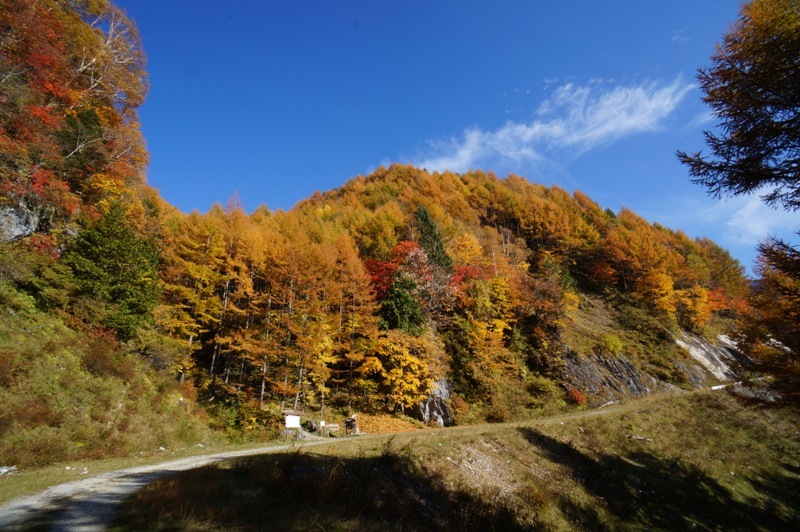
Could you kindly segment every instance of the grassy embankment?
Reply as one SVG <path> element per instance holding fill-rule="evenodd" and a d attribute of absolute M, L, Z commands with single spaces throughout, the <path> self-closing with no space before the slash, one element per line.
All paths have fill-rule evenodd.
<path fill-rule="evenodd" d="M 149 528 L 223 530 L 292 529 L 584 529 L 796 529 L 800 523 L 800 444 L 797 409 L 749 403 L 727 392 L 696 392 L 682 395 L 654 397 L 633 403 L 601 416 L 594 412 L 544 421 L 426 431 L 400 435 L 380 441 L 352 439 L 346 443 L 238 461 L 183 473 L 161 480 L 134 496 L 125 506 L 115 527 L 120 530 Z"/>
<path fill-rule="evenodd" d="M 107 335 L 93 335 L 69 326 L 68 317 L 42 312 L 31 297 L 0 280 L 0 414 L 0 466 L 17 466 L 19 473 L 0 476 L 0 502 L 64 481 L 77 479 L 85 466 L 90 474 L 136 464 L 148 459 L 162 461 L 176 449 L 185 448 L 187 452 L 200 452 L 225 440 L 209 429 L 206 418 L 195 402 L 183 397 L 191 389 L 176 382 L 171 371 L 154 368 L 151 360 L 131 352 Z M 206 448 L 196 447 L 199 442 Z"/>

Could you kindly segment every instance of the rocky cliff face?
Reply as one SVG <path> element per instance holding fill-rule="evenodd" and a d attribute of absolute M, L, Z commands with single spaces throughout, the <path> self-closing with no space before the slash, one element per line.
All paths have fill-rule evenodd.
<path fill-rule="evenodd" d="M 727 336 L 719 335 L 717 344 L 712 344 L 703 338 L 684 332 L 680 338 L 676 338 L 676 343 L 688 352 L 693 359 L 710 375 L 723 382 L 737 379 L 735 368 L 749 361 L 738 352 L 734 343 Z"/>
<path fill-rule="evenodd" d="M 621 354 L 613 355 L 593 354 L 585 357 L 568 350 L 564 356 L 565 366 L 562 377 L 566 384 L 579 390 L 586 396 L 589 404 L 595 406 L 611 401 L 641 397 L 652 392 L 678 389 L 674 384 L 658 379 Z M 686 385 L 697 388 L 737 380 L 737 368 L 750 361 L 736 350 L 735 344 L 726 336 L 719 336 L 716 344 L 703 338 L 684 331 L 674 342 L 689 354 L 685 360 L 673 360 L 675 371 L 683 375 Z M 452 415 L 449 408 L 450 386 L 445 378 L 435 382 L 430 395 L 419 403 L 417 417 L 426 423 L 447 426 L 453 425 Z"/>
<path fill-rule="evenodd" d="M 419 403 L 419 418 L 427 424 L 434 424 L 443 427 L 453 425 L 453 421 L 449 406 L 450 394 L 450 386 L 445 378 L 442 378 L 435 382 L 429 396 Z"/>
<path fill-rule="evenodd" d="M 601 402 L 645 395 L 658 387 L 659 381 L 650 375 L 638 369 L 626 358 L 621 356 L 591 355 L 587 357 L 581 357 L 570 350 L 565 357 L 566 366 L 564 370 L 565 381 L 588 397 L 593 402 Z"/>
<path fill-rule="evenodd" d="M 584 393 L 592 404 L 601 404 L 605 402 L 640 396 L 659 390 L 675 389 L 675 385 L 657 378 L 635 364 L 623 355 L 591 355 L 583 358 L 569 351 L 565 357 L 564 380 Z M 673 360 L 675 370 L 683 374 L 688 385 L 694 387 L 733 381 L 737 378 L 736 369 L 748 360 L 737 351 L 732 341 L 724 336 L 720 336 L 716 345 L 698 336 L 683 331 L 680 336 L 675 338 L 675 342 L 688 353 L 687 360 Z"/>
<path fill-rule="evenodd" d="M 38 227 L 42 218 L 42 213 L 37 209 L 30 209 L 21 203 L 16 206 L 0 206 L 0 242 L 6 242 L 32 234 Z"/>

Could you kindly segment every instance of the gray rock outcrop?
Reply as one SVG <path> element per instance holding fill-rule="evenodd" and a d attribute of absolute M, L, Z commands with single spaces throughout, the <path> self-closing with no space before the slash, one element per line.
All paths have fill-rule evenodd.
<path fill-rule="evenodd" d="M 6 242 L 30 235 L 37 230 L 42 220 L 42 214 L 41 209 L 31 208 L 22 203 L 15 205 L 6 205 L 0 206 L 0 242 Z"/>
<path fill-rule="evenodd" d="M 419 403 L 419 416 L 421 420 L 427 424 L 435 424 L 442 427 L 453 426 L 453 421 L 449 406 L 450 394 L 450 385 L 444 377 L 434 382 L 431 390 L 430 395 Z"/>

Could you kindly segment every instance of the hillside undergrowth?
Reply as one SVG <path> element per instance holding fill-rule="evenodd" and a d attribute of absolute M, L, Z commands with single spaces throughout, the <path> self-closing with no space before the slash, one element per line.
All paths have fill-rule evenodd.
<path fill-rule="evenodd" d="M 0 464 L 22 468 L 47 465 L 68 460 L 126 455 L 184 444 L 195 444 L 211 437 L 206 418 L 187 394 L 191 388 L 181 386 L 170 373 L 149 368 L 144 360 L 135 353 L 128 352 L 111 337 L 104 335 L 95 336 L 69 328 L 61 319 L 38 310 L 33 298 L 0 282 L 0 352 Z"/>

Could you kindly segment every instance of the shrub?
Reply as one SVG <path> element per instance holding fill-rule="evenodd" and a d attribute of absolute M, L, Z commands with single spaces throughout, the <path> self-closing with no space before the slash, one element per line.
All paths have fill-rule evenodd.
<path fill-rule="evenodd" d="M 0 442 L 0 454 L 7 463 L 23 467 L 38 467 L 69 459 L 74 456 L 75 444 L 69 441 L 69 436 L 57 427 L 41 426 L 17 430 L 10 434 Z"/>
<path fill-rule="evenodd" d="M 486 421 L 493 423 L 500 423 L 505 422 L 511 419 L 512 413 L 505 399 L 505 398 L 493 400 L 486 412 Z"/>
<path fill-rule="evenodd" d="M 457 417 L 465 416 L 470 409 L 470 405 L 460 396 L 454 394 L 452 401 L 452 405 L 453 415 Z"/>
<path fill-rule="evenodd" d="M 89 342 L 82 358 L 82 366 L 91 374 L 96 377 L 109 376 L 116 377 L 125 381 L 129 381 L 134 377 L 136 367 L 119 352 L 119 344 L 111 331 L 100 329 L 90 333 Z"/>
<path fill-rule="evenodd" d="M 537 374 L 529 374 L 526 378 L 526 389 L 531 396 L 530 405 L 535 408 L 543 408 L 550 405 L 560 407 L 564 407 L 563 392 L 558 383 L 551 379 Z"/>
<path fill-rule="evenodd" d="M 609 354 L 617 354 L 621 352 L 623 348 L 623 343 L 621 339 L 617 336 L 613 334 L 606 334 L 601 342 L 598 344 L 597 349 L 601 352 Z"/>
<path fill-rule="evenodd" d="M 0 386 L 8 387 L 12 385 L 14 379 L 13 374 L 16 364 L 16 358 L 13 352 L 4 349 L 0 351 Z"/>
<path fill-rule="evenodd" d="M 580 406 L 585 404 L 585 397 L 582 392 L 575 388 L 570 388 L 568 392 L 568 398 L 576 404 Z"/>

